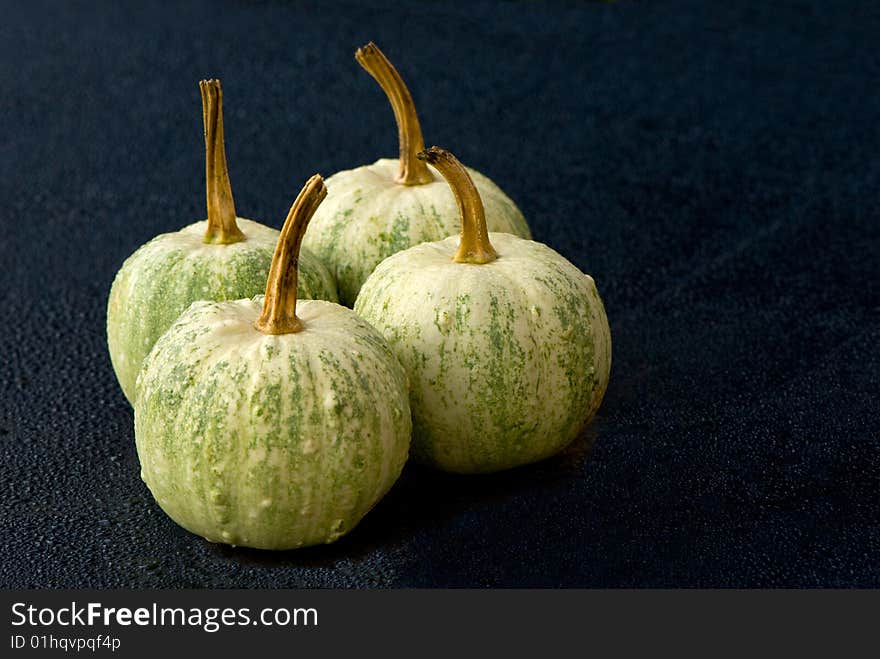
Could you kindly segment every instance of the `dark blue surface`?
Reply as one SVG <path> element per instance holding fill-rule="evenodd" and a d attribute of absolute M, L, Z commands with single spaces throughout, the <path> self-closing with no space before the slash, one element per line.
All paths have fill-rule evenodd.
<path fill-rule="evenodd" d="M 592 3 L 389 3 L 368 10 L 355 3 L 205 3 L 176 8 L 17 3 L 4 9 L 0 30 L 0 300 L 4 314 L 0 339 L 0 587 L 585 586 L 880 586 L 880 356 L 880 128 L 880 8 L 875 1 L 781 0 L 774 2 L 624 1 L 614 4 Z M 326 175 L 396 153 L 396 130 L 383 94 L 353 60 L 354 49 L 372 38 L 397 64 L 419 107 L 426 143 L 443 145 L 499 183 L 520 204 L 536 235 L 594 276 L 606 304 L 615 345 L 611 384 L 598 418 L 585 436 L 557 459 L 492 477 L 454 478 L 409 466 L 396 487 L 350 536 L 331 546 L 278 555 L 211 545 L 179 528 L 157 508 L 138 476 L 131 411 L 117 386 L 105 348 L 104 313 L 109 284 L 125 257 L 148 238 L 203 217 L 203 141 L 197 80 L 217 76 L 224 83 L 227 148 L 238 214 L 278 227 L 302 182 L 316 170 Z"/>

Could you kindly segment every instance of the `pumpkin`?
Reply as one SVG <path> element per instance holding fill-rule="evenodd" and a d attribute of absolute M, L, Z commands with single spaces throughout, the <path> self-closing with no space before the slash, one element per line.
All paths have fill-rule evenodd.
<path fill-rule="evenodd" d="M 362 287 L 354 309 L 382 332 L 409 375 L 413 418 L 412 459 L 448 471 L 463 473 L 493 472 L 540 460 L 558 452 L 573 440 L 598 409 L 608 383 L 612 346 L 607 318 L 593 279 L 546 245 L 507 234 L 487 232 L 488 218 L 468 171 L 449 152 L 434 147 L 420 154 L 448 180 L 461 210 L 462 235 L 419 245 L 389 257 L 378 266 Z"/>
<path fill-rule="evenodd" d="M 389 99 L 398 125 L 400 152 L 399 160 L 381 158 L 372 164 L 336 173 L 327 179 L 328 199 L 317 211 L 304 244 L 324 261 L 336 279 L 341 303 L 351 306 L 362 284 L 377 265 L 388 256 L 422 242 L 438 240 L 460 231 L 459 217 L 453 195 L 436 171 L 415 156 L 425 146 L 411 95 L 397 71 L 375 44 L 371 43 L 356 51 L 356 58 L 363 68 L 375 78 Z M 513 233 L 528 238 L 531 234 L 523 215 L 512 200 L 486 176 L 469 169 L 469 173 L 477 186 L 487 209 L 491 230 Z"/>
<path fill-rule="evenodd" d="M 286 219 L 273 259 L 265 296 L 226 302 L 202 301 L 194 303 L 155 344 L 136 383 L 135 435 L 142 476 L 161 508 L 181 526 L 212 541 L 265 549 L 285 549 L 332 542 L 352 529 L 396 481 L 407 458 L 411 431 L 406 374 L 380 334 L 350 309 L 322 300 L 296 300 L 298 251 L 307 222 L 327 191 L 317 174 L 304 187 Z"/>
<path fill-rule="evenodd" d="M 236 217 L 225 153 L 222 114 L 222 90 L 218 80 L 201 81 L 206 151 L 206 176 L 207 220 L 188 225 L 178 231 L 159 235 L 141 247 L 124 262 L 111 287 L 107 309 L 107 337 L 112 364 L 125 396 L 133 403 L 136 377 L 143 360 L 159 337 L 190 304 L 197 300 L 223 300 L 255 296 L 264 290 L 271 260 L 278 237 L 278 231 L 253 221 Z M 304 250 L 301 256 L 300 296 L 307 298 L 338 299 L 333 278 L 318 258 Z"/>

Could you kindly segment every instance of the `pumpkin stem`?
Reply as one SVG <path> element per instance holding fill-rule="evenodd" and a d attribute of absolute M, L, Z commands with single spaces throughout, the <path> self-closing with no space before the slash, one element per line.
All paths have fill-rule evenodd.
<path fill-rule="evenodd" d="M 199 84 L 202 99 L 206 157 L 206 174 L 207 228 L 204 238 L 204 243 L 219 244 L 229 244 L 245 240 L 245 236 L 238 227 L 229 177 L 225 152 L 222 110 L 222 92 L 219 80 L 202 80 Z"/>
<path fill-rule="evenodd" d="M 419 153 L 417 157 L 435 167 L 446 180 L 453 192 L 460 212 L 462 229 L 459 248 L 453 260 L 460 263 L 485 264 L 499 258 L 489 239 L 483 204 L 475 185 L 466 169 L 454 155 L 442 148 L 434 146 Z"/>
<path fill-rule="evenodd" d="M 390 101 L 398 127 L 399 137 L 400 167 L 396 181 L 404 185 L 419 185 L 432 182 L 434 178 L 426 165 L 417 158 L 417 154 L 424 149 L 424 142 L 419 122 L 411 94 L 396 69 L 376 45 L 371 42 L 356 51 L 355 57 L 359 64 L 377 81 Z"/>
<path fill-rule="evenodd" d="M 273 257 L 268 277 L 264 302 L 260 318 L 255 323 L 256 329 L 266 334 L 285 334 L 298 332 L 303 329 L 302 323 L 296 315 L 296 301 L 298 281 L 298 263 L 301 243 L 306 229 L 315 211 L 326 196 L 327 192 L 323 179 L 318 173 L 307 181 L 294 202 L 284 223 Z"/>

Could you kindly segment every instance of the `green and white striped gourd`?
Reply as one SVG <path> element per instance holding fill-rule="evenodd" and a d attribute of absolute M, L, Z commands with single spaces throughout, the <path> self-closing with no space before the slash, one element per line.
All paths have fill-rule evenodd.
<path fill-rule="evenodd" d="M 356 51 L 356 59 L 376 80 L 388 96 L 398 125 L 400 152 L 399 160 L 381 158 L 372 164 L 338 172 L 327 179 L 328 199 L 318 210 L 304 244 L 327 264 L 337 281 L 340 302 L 352 306 L 362 284 L 377 265 L 388 256 L 422 242 L 438 240 L 460 232 L 460 222 L 455 200 L 449 188 L 434 169 L 415 157 L 425 146 L 411 95 L 397 71 L 378 48 L 371 43 Z M 480 191 L 487 210 L 491 230 L 512 233 L 525 238 L 532 237 L 525 218 L 512 200 L 487 177 L 474 170 L 467 169 Z"/>
<path fill-rule="evenodd" d="M 265 296 L 233 301 L 194 303 L 155 344 L 136 383 L 135 436 L 144 481 L 163 510 L 181 526 L 211 541 L 265 549 L 286 549 L 332 542 L 352 529 L 389 489 L 400 474 L 408 455 L 411 427 L 406 375 L 380 333 L 349 309 L 327 301 L 296 300 L 297 280 L 296 259 L 303 233 L 314 210 L 326 193 L 322 179 L 317 175 L 308 182 L 291 209 L 276 248 Z"/>
<path fill-rule="evenodd" d="M 557 453 L 573 440 L 598 409 L 607 386 L 611 359 L 611 342 L 608 321 L 593 279 L 546 245 L 503 233 L 488 233 L 480 197 L 465 168 L 448 152 L 434 147 L 421 154 L 446 177 L 459 202 L 462 216 L 462 236 L 419 245 L 383 260 L 362 287 L 354 309 L 382 332 L 409 375 L 413 418 L 412 459 L 448 471 L 464 473 L 493 472 L 537 461 Z"/>
<path fill-rule="evenodd" d="M 222 91 L 218 80 L 200 81 L 205 132 L 206 158 L 207 220 L 191 224 L 178 231 L 159 235 L 141 247 L 126 260 L 117 274 L 111 288 L 107 310 L 108 345 L 113 367 L 128 402 L 134 403 L 135 381 L 143 360 L 159 337 L 192 302 L 199 300 L 224 300 L 255 296 L 263 291 L 279 232 L 258 222 L 236 217 L 225 155 L 222 114 Z M 301 255 L 300 297 L 338 300 L 333 277 L 320 260 L 305 249 Z"/>

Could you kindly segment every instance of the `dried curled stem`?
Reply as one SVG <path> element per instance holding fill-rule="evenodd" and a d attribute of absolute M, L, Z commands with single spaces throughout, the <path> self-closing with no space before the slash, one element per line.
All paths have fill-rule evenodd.
<path fill-rule="evenodd" d="M 386 94 L 391 104 L 398 127 L 399 139 L 400 167 L 396 181 L 404 185 L 419 185 L 432 182 L 434 178 L 427 166 L 417 158 L 417 154 L 424 149 L 424 141 L 412 96 L 396 69 L 376 45 L 371 42 L 356 51 L 355 58 L 360 64 L 378 83 Z"/>
<path fill-rule="evenodd" d="M 461 215 L 461 238 L 459 248 L 453 260 L 460 263 L 484 264 L 496 260 L 498 256 L 489 239 L 484 209 L 480 196 L 473 181 L 465 168 L 455 156 L 444 149 L 434 146 L 419 153 L 418 157 L 435 167 L 449 184 L 455 197 Z"/>
<path fill-rule="evenodd" d="M 238 227 L 229 177 L 225 152 L 222 109 L 222 92 L 219 80 L 202 80 L 199 84 L 202 99 L 206 157 L 206 174 L 207 228 L 203 242 L 215 244 L 229 244 L 245 240 L 245 236 Z"/>
<path fill-rule="evenodd" d="M 303 329 L 303 324 L 296 315 L 296 308 L 298 280 L 298 263 L 301 244 L 306 229 L 315 211 L 328 193 L 321 175 L 315 174 L 307 182 L 295 200 L 284 223 L 271 263 L 264 302 L 261 315 L 255 324 L 256 329 L 266 334 L 285 334 L 298 332 Z"/>

